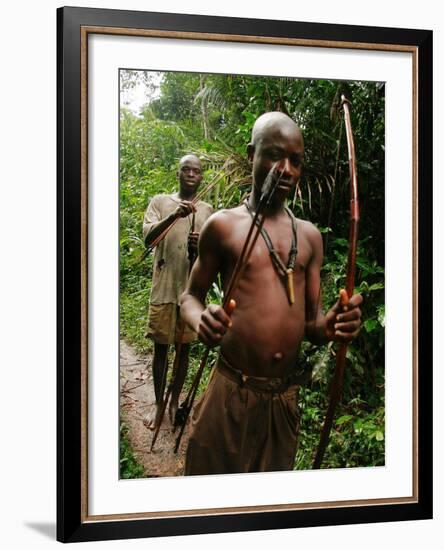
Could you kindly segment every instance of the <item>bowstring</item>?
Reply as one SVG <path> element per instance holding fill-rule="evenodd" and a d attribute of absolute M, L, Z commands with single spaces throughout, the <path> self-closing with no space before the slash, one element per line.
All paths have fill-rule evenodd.
<path fill-rule="evenodd" d="M 343 116 L 342 112 L 338 107 L 339 118 L 340 118 L 338 142 L 337 146 L 335 167 L 334 171 L 330 204 L 327 222 L 327 230 L 325 238 L 323 241 L 323 259 L 326 258 L 330 239 L 331 225 L 336 188 L 337 177 L 339 165 L 343 127 Z M 322 293 L 321 276 L 320 276 L 318 293 L 315 311 L 315 328 L 317 328 L 319 307 Z"/>

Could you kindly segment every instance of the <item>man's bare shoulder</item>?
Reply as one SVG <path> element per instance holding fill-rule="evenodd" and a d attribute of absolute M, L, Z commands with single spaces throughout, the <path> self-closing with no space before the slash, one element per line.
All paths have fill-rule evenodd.
<path fill-rule="evenodd" d="M 310 221 L 297 218 L 298 235 L 306 239 L 310 245 L 313 251 L 319 254 L 322 254 L 323 244 L 322 237 L 321 233 L 317 227 Z"/>
<path fill-rule="evenodd" d="M 225 209 L 219 210 L 211 215 L 206 222 L 204 229 L 219 232 L 224 232 L 229 231 L 233 228 L 233 224 L 235 224 L 244 219 L 248 214 L 243 206 L 239 206 L 234 208 L 229 209 Z"/>
<path fill-rule="evenodd" d="M 321 234 L 318 228 L 311 222 L 307 220 L 296 218 L 298 229 L 308 236 L 307 237 L 317 238 L 321 236 Z"/>

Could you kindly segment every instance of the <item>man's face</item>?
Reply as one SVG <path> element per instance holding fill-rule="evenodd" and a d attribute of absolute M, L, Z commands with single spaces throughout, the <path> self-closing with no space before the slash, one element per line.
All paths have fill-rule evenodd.
<path fill-rule="evenodd" d="M 275 191 L 274 195 L 276 199 L 285 200 L 295 187 L 301 175 L 302 162 L 304 150 L 302 135 L 293 125 L 276 124 L 269 128 L 265 129 L 255 146 L 249 145 L 248 150 L 248 156 L 250 161 L 252 161 L 253 184 L 257 189 L 261 190 L 265 179 L 272 168 L 275 165 L 276 178 L 280 178 L 279 184 Z"/>
<path fill-rule="evenodd" d="M 202 170 L 200 161 L 196 158 L 191 157 L 187 157 L 181 161 L 178 172 L 178 176 L 181 190 L 185 195 L 193 194 L 197 191 L 202 179 Z"/>

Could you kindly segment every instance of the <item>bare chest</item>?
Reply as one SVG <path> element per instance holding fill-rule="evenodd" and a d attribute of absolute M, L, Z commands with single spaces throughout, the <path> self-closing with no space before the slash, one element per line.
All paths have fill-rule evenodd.
<path fill-rule="evenodd" d="M 297 222 L 293 225 L 286 215 L 279 223 L 264 223 L 265 234 L 254 231 L 250 242 L 254 242 L 254 246 L 243 270 L 243 277 L 259 285 L 268 285 L 273 283 L 277 277 L 284 277 L 286 270 L 291 269 L 295 284 L 300 284 L 304 280 L 307 266 L 311 259 L 313 252 L 310 244 L 301 227 Z M 251 223 L 244 223 L 236 228 L 227 243 L 225 248 L 227 255 L 226 262 L 227 274 L 232 272 L 241 253 Z"/>

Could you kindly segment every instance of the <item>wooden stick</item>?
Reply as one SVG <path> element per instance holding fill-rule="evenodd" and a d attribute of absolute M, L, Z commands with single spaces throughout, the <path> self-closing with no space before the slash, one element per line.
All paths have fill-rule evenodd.
<path fill-rule="evenodd" d="M 158 423 L 155 430 L 150 448 L 150 452 L 152 452 L 157 439 L 169 400 L 172 393 L 179 364 L 181 351 L 186 324 L 183 319 L 179 319 L 181 323 L 179 336 L 176 348 L 174 363 L 172 369 L 171 379 L 167 388 L 166 394 L 162 403 L 162 407 Z M 188 275 L 189 275 L 196 259 L 196 254 L 190 247 L 188 252 L 189 264 L 189 270 Z M 193 213 L 192 218 L 192 225 L 191 223 L 190 233 L 194 232 L 195 228 L 195 213 Z"/>
<path fill-rule="evenodd" d="M 185 327 L 185 323 L 181 320 L 181 329 L 178 343 L 177 345 L 174 363 L 172 368 L 172 372 L 171 379 L 168 385 L 166 393 L 162 403 L 162 407 L 158 421 L 152 440 L 149 452 L 152 452 L 158 436 L 160 429 L 166 410 L 173 388 L 175 380 L 175 374 L 177 370 L 180 358 L 181 349 L 184 331 Z"/>

